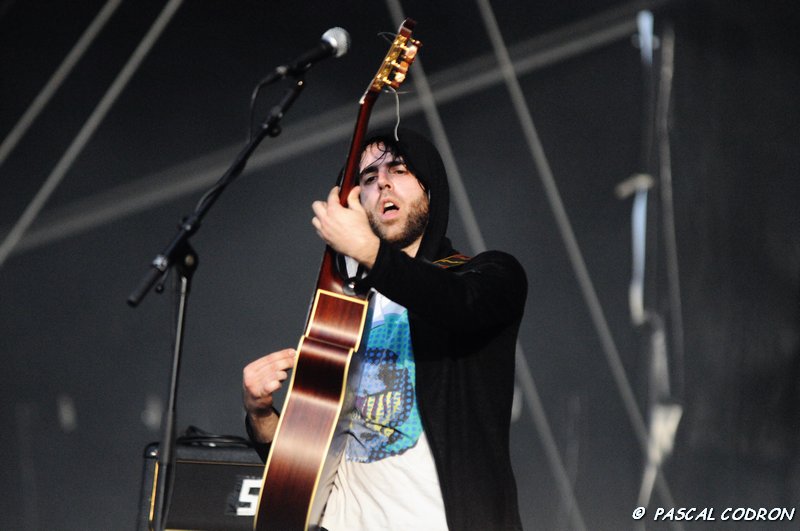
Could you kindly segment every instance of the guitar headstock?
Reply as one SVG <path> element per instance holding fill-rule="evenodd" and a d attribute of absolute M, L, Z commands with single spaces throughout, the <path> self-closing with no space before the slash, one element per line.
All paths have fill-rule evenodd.
<path fill-rule="evenodd" d="M 340 175 L 337 183 L 340 187 L 339 198 L 342 206 L 347 206 L 348 195 L 356 183 L 362 146 L 367 128 L 371 111 L 373 106 L 384 87 L 399 88 L 404 81 L 409 67 L 415 59 L 421 43 L 411 37 L 412 31 L 416 23 L 411 19 L 406 19 L 400 27 L 377 73 L 372 80 L 359 102 L 359 112 L 344 171 Z"/>
<path fill-rule="evenodd" d="M 421 42 L 411 37 L 416 22 L 410 18 L 405 20 L 398 30 L 397 34 L 377 73 L 366 92 L 379 92 L 386 86 L 396 89 L 404 82 L 408 69 L 415 59 L 418 51 L 421 46 Z"/>

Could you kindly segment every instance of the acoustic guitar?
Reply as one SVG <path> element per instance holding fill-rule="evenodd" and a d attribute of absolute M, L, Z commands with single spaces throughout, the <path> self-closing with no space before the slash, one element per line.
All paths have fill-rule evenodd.
<path fill-rule="evenodd" d="M 344 438 L 338 426 L 345 401 L 347 383 L 353 353 L 358 350 L 367 313 L 368 300 L 354 292 L 352 280 L 348 278 L 343 257 L 327 246 L 323 258 L 304 333 L 297 348 L 298 356 L 283 410 L 265 467 L 254 526 L 255 531 L 286 531 L 317 530 L 343 450 Z M 339 178 L 339 198 L 343 207 L 356 181 L 361 149 L 374 103 L 384 88 L 397 89 L 405 79 L 409 67 L 414 60 L 421 43 L 411 37 L 415 21 L 407 18 L 400 28 L 378 71 L 360 100 L 356 124 L 344 170 Z"/>

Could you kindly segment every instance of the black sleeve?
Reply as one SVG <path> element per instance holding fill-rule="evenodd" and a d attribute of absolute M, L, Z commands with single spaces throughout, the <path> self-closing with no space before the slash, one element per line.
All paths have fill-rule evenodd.
<path fill-rule="evenodd" d="M 358 289 L 373 288 L 430 323 L 454 331 L 479 332 L 510 323 L 522 314 L 527 293 L 527 280 L 523 268 L 515 258 L 503 252 L 493 251 L 482 253 L 458 268 L 444 269 L 420 259 L 411 258 L 403 252 L 381 241 L 377 258 L 371 271 L 358 284 Z"/>
<path fill-rule="evenodd" d="M 257 441 L 254 434 L 251 424 L 249 420 L 249 415 L 245 415 L 245 425 L 247 434 L 250 441 L 253 447 L 261 459 L 266 463 L 269 452 L 270 447 L 270 443 L 262 443 Z"/>

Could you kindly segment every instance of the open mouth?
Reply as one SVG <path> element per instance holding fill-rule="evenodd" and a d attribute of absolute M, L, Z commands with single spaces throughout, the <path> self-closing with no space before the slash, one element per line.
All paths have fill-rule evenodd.
<path fill-rule="evenodd" d="M 388 200 L 383 202 L 383 209 L 382 214 L 385 219 L 390 219 L 397 216 L 399 212 L 399 208 L 392 200 Z"/>

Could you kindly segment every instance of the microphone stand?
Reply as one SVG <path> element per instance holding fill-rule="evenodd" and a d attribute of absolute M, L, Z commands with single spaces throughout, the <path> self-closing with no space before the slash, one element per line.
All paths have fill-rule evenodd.
<path fill-rule="evenodd" d="M 174 481 L 174 455 L 176 434 L 176 401 L 188 299 L 193 274 L 198 264 L 198 256 L 187 240 L 199 230 L 204 218 L 227 186 L 235 180 L 243 171 L 249 158 L 260 143 L 267 136 L 277 137 L 281 132 L 280 121 L 305 87 L 302 71 L 297 73 L 294 85 L 287 89 L 281 101 L 273 107 L 256 134 L 252 135 L 247 145 L 239 152 L 234 161 L 225 173 L 202 198 L 193 214 L 182 219 L 177 234 L 161 253 L 155 257 L 148 272 L 127 299 L 129 305 L 135 308 L 161 278 L 156 290 L 159 294 L 163 289 L 163 283 L 172 267 L 176 272 L 176 290 L 177 294 L 173 354 L 168 403 L 155 473 L 157 480 L 150 517 L 154 530 L 159 531 L 165 528 L 167 511 Z M 279 70 L 278 74 L 268 78 L 271 82 L 284 77 Z"/>

